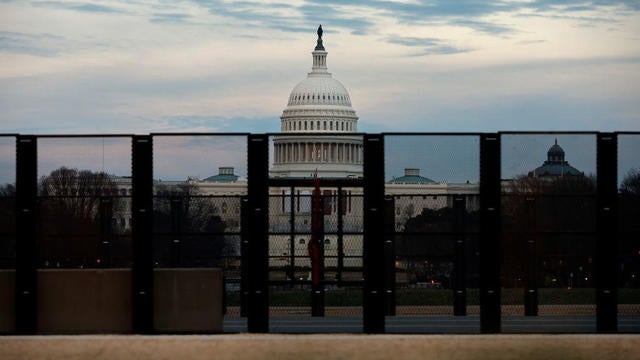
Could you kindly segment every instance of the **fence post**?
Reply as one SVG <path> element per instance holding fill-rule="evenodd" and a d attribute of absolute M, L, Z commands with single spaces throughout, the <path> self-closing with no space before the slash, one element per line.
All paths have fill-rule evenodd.
<path fill-rule="evenodd" d="M 99 267 L 107 268 L 111 267 L 111 252 L 112 244 L 111 244 L 113 233 L 112 221 L 113 213 L 113 198 L 105 198 L 103 195 L 100 199 L 99 215 L 100 217 L 100 237 L 99 250 L 100 258 Z"/>
<path fill-rule="evenodd" d="M 453 292 L 454 306 L 454 316 L 463 316 L 467 315 L 466 308 L 467 297 L 466 284 L 466 240 L 465 227 L 466 205 L 466 199 L 464 195 L 454 196 L 454 211 L 455 215 L 454 222 L 455 242 L 454 246 L 455 252 L 455 267 Z"/>
<path fill-rule="evenodd" d="M 365 333 L 384 333 L 385 329 L 384 272 L 384 254 L 385 250 L 384 241 L 385 222 L 384 209 L 384 137 L 380 134 L 366 134 L 364 138 L 364 154 L 363 175 L 365 180 L 363 189 L 364 193 L 364 220 L 363 263 L 364 286 L 363 303 L 363 329 Z"/>
<path fill-rule="evenodd" d="M 537 282 L 538 272 L 537 266 L 538 260 L 538 254 L 537 254 L 539 231 L 537 224 L 537 218 L 538 204 L 537 197 L 526 197 L 525 201 L 527 212 L 527 233 L 524 240 L 525 242 L 527 268 L 524 300 L 525 316 L 538 316 L 538 280 Z"/>
<path fill-rule="evenodd" d="M 183 201 L 189 201 L 189 198 L 184 198 L 179 196 L 173 197 L 170 198 L 170 207 L 171 229 L 171 237 L 169 246 L 170 250 L 170 263 L 172 267 L 180 267 L 182 264 L 182 251 L 181 253 L 183 237 L 182 231 L 183 213 Z"/>
<path fill-rule="evenodd" d="M 337 276 L 338 286 L 341 287 L 342 285 L 344 266 L 344 246 L 343 229 L 344 225 L 343 218 L 344 213 L 343 200 L 343 191 L 341 186 L 338 186 L 337 191 L 337 253 L 338 257 L 337 266 Z"/>
<path fill-rule="evenodd" d="M 132 141 L 132 237 L 133 244 L 132 289 L 133 293 L 132 304 L 132 318 L 133 332 L 143 334 L 152 333 L 154 328 L 153 321 L 153 255 L 152 250 L 153 236 L 153 148 L 152 137 L 148 135 L 142 136 L 133 136 Z"/>
<path fill-rule="evenodd" d="M 241 199 L 241 258 L 240 269 L 241 273 L 240 286 L 240 313 L 241 317 L 247 317 L 249 292 L 249 261 L 250 263 L 248 246 L 249 242 L 249 225 L 248 221 L 249 207 L 248 197 L 244 195 Z"/>
<path fill-rule="evenodd" d="M 500 181 L 501 162 L 500 145 L 500 134 L 482 134 L 480 141 L 480 243 L 480 324 L 482 333 L 497 333 L 501 331 L 501 299 L 500 282 L 501 240 L 500 203 L 501 186 Z"/>
<path fill-rule="evenodd" d="M 36 210 L 37 188 L 37 136 L 17 136 L 16 153 L 16 247 L 15 304 L 15 329 L 18 334 L 35 334 L 37 329 L 37 273 L 36 228 L 37 215 Z"/>
<path fill-rule="evenodd" d="M 617 178 L 617 134 L 611 133 L 600 133 L 597 137 L 597 209 L 595 259 L 596 304 L 597 332 L 602 333 L 617 332 L 617 281 L 618 276 L 617 269 Z"/>
<path fill-rule="evenodd" d="M 248 135 L 248 230 L 247 257 L 243 256 L 243 266 L 247 268 L 248 282 L 248 296 L 247 301 L 248 331 L 254 333 L 265 333 L 269 331 L 269 317 L 268 288 L 267 284 L 268 276 L 268 225 L 269 189 L 268 182 L 269 178 L 268 169 L 269 143 L 267 135 Z"/>
<path fill-rule="evenodd" d="M 390 316 L 396 316 L 396 286 L 395 279 L 396 275 L 395 270 L 395 202 L 393 196 L 389 196 L 385 198 L 384 212 L 385 214 L 385 242 L 384 246 L 385 270 L 384 276 L 385 280 L 385 304 L 386 310 L 385 315 Z"/>

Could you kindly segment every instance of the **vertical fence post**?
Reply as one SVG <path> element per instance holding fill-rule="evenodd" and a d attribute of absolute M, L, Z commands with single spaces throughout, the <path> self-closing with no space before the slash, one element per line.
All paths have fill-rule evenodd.
<path fill-rule="evenodd" d="M 364 224 L 363 259 L 364 290 L 363 299 L 363 329 L 365 333 L 384 333 L 385 329 L 384 272 L 384 267 L 380 265 L 384 263 L 384 176 L 384 139 L 382 134 L 366 134 L 364 138 L 364 162 L 363 166 L 364 184 Z"/>
<path fill-rule="evenodd" d="M 249 294 L 249 261 L 250 263 L 248 246 L 249 242 L 249 223 L 248 219 L 249 211 L 249 200 L 247 196 L 243 196 L 241 199 L 241 255 L 240 270 L 241 274 L 240 285 L 240 313 L 241 317 L 247 317 L 248 302 Z"/>
<path fill-rule="evenodd" d="M 385 222 L 384 267 L 385 305 L 386 310 L 384 315 L 391 316 L 396 316 L 396 286 L 395 279 L 396 275 L 395 270 L 395 202 L 393 196 L 389 196 L 385 198 L 384 210 Z"/>
<path fill-rule="evenodd" d="M 537 215 L 538 203 L 536 197 L 526 197 L 525 200 L 527 219 L 525 242 L 525 253 L 527 264 L 527 268 L 524 300 L 525 316 L 538 316 L 538 285 L 537 281 L 538 273 L 537 265 L 538 259 L 538 254 L 537 254 L 539 230 L 537 224 Z"/>
<path fill-rule="evenodd" d="M 36 223 L 37 219 L 36 210 L 37 188 L 37 138 L 33 136 L 18 136 L 16 147 L 16 240 L 15 310 L 16 332 L 20 334 L 34 334 L 37 329 L 37 280 Z"/>
<path fill-rule="evenodd" d="M 466 309 L 467 296 L 466 283 L 466 241 L 465 227 L 466 207 L 466 199 L 464 195 L 456 195 L 454 198 L 454 210 L 455 216 L 454 220 L 455 244 L 454 242 L 455 256 L 453 293 L 454 305 L 454 316 L 464 316 L 467 314 Z"/>
<path fill-rule="evenodd" d="M 480 324 L 482 333 L 497 333 L 501 331 L 500 270 L 501 254 L 500 195 L 501 191 L 500 176 L 501 167 L 500 138 L 499 134 L 482 134 L 480 141 L 480 227 L 481 234 L 479 247 L 480 251 Z"/>
<path fill-rule="evenodd" d="M 111 244 L 113 233 L 112 221 L 113 215 L 113 198 L 100 197 L 100 208 L 99 212 L 100 220 L 99 259 L 99 267 L 107 268 L 111 266 L 111 250 L 112 246 Z"/>
<path fill-rule="evenodd" d="M 133 136 L 132 141 L 132 195 L 133 227 L 132 231 L 133 249 L 132 284 L 133 296 L 132 300 L 133 332 L 143 334 L 153 333 L 153 256 L 152 251 L 153 215 L 153 145 L 151 136 Z"/>
<path fill-rule="evenodd" d="M 254 333 L 265 333 L 269 331 L 268 296 L 268 217 L 269 195 L 268 154 L 268 135 L 248 135 L 248 231 L 247 256 L 243 258 L 243 266 L 247 268 L 248 282 L 248 296 L 247 301 L 248 331 Z"/>
<path fill-rule="evenodd" d="M 341 186 L 338 186 L 337 191 L 337 252 L 338 256 L 337 269 L 337 275 L 338 287 L 342 286 L 343 275 L 344 267 L 344 246 L 343 229 L 344 225 L 343 220 L 344 211 L 343 202 L 343 191 Z"/>
<path fill-rule="evenodd" d="M 318 228 L 314 229 L 312 224 L 312 231 L 313 235 L 310 241 L 317 241 L 318 248 L 317 267 L 319 282 L 316 284 L 312 284 L 311 293 L 311 315 L 314 317 L 325 317 L 325 287 L 324 264 L 325 260 L 324 253 L 324 207 L 322 198 L 319 198 L 320 204 L 319 208 L 312 207 L 312 213 L 319 218 Z"/>
<path fill-rule="evenodd" d="M 179 267 L 182 263 L 182 256 L 181 252 L 183 236 L 182 233 L 183 211 L 183 201 L 189 201 L 189 198 L 185 199 L 181 197 L 178 196 L 170 198 L 170 207 L 171 229 L 171 237 L 169 246 L 170 250 L 170 263 L 172 267 Z"/>
<path fill-rule="evenodd" d="M 611 133 L 600 133 L 597 137 L 597 214 L 596 227 L 597 231 L 595 259 L 596 303 L 597 331 L 602 333 L 617 332 L 617 281 L 618 276 L 617 269 L 617 199 L 617 134 Z"/>
<path fill-rule="evenodd" d="M 296 280 L 296 276 L 295 266 L 296 262 L 295 245 L 296 224 L 295 223 L 296 219 L 295 204 L 295 187 L 291 185 L 290 189 L 289 206 L 290 211 L 289 218 L 290 225 L 289 242 L 289 270 L 285 273 L 290 283 L 291 288 Z M 284 205 L 285 198 L 283 198 L 283 207 Z"/>

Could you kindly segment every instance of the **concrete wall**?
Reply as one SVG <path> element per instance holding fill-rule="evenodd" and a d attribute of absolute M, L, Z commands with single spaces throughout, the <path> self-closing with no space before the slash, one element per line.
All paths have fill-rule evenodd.
<path fill-rule="evenodd" d="M 157 331 L 164 332 L 222 332 L 222 299 L 223 283 L 222 270 L 210 268 L 192 269 L 154 269 L 154 326 Z"/>
<path fill-rule="evenodd" d="M 38 288 L 37 295 L 37 332 L 41 334 L 118 333 L 131 333 L 132 301 L 131 294 L 132 286 L 130 269 L 40 269 L 37 273 Z M 222 299 L 223 284 L 222 269 L 204 268 L 202 269 L 154 269 L 154 321 L 156 330 L 160 332 L 198 332 L 205 333 L 222 332 Z M 15 270 L 0 270 L 0 333 L 11 333 L 15 331 Z"/>
<path fill-rule="evenodd" d="M 37 314 L 38 312 L 37 332 L 44 334 L 79 333 L 131 333 L 132 306 L 131 291 L 131 269 L 44 269 L 38 271 Z"/>
<path fill-rule="evenodd" d="M 15 270 L 0 270 L 0 333 L 11 333 L 15 331 Z"/>

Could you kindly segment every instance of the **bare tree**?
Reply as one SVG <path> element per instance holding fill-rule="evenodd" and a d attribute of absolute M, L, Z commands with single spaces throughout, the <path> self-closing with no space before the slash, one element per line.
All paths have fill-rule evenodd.
<path fill-rule="evenodd" d="M 222 257 L 231 255 L 232 247 L 223 236 L 226 226 L 220 215 L 226 209 L 225 198 L 211 197 L 202 194 L 197 184 L 190 179 L 185 182 L 171 185 L 155 184 L 156 199 L 154 207 L 154 231 L 158 234 L 172 234 L 172 238 L 167 238 L 170 242 L 176 237 L 180 238 L 181 249 L 179 261 L 181 266 L 189 266 L 210 265 L 214 264 Z M 168 255 L 156 254 L 162 258 Z"/>
<path fill-rule="evenodd" d="M 110 224 L 112 212 L 101 214 L 101 198 L 110 197 L 118 192 L 116 185 L 106 173 L 60 167 L 39 180 L 39 193 L 40 220 L 38 224 L 38 249 L 41 261 L 46 266 L 95 266 L 99 257 L 99 245 L 104 228 L 104 224 Z M 109 218 L 103 219 L 104 215 Z"/>
<path fill-rule="evenodd" d="M 79 170 L 62 167 L 53 171 L 47 176 L 41 178 L 40 183 L 40 192 L 41 196 L 55 199 L 48 203 L 54 207 L 59 216 L 87 220 L 92 220 L 96 219 L 99 207 L 100 196 L 110 196 L 116 194 L 117 188 L 115 184 L 106 173 L 100 172 L 95 173 L 88 170 Z"/>
<path fill-rule="evenodd" d="M 626 175 L 621 184 L 620 189 L 620 193 L 624 194 L 633 195 L 640 195 L 640 169 L 631 169 Z"/>
<path fill-rule="evenodd" d="M 569 274 L 590 271 L 592 254 L 587 233 L 595 231 L 596 208 L 595 204 L 596 182 L 594 176 L 572 176 L 538 177 L 523 175 L 515 178 L 505 186 L 501 205 L 503 217 L 503 235 L 502 248 L 503 258 L 502 275 L 505 286 L 520 287 L 527 271 L 527 259 L 531 256 L 535 256 L 537 265 L 542 269 L 536 274 L 539 284 L 545 286 L 566 286 Z M 535 249 L 528 248 L 528 241 L 534 241 Z"/>

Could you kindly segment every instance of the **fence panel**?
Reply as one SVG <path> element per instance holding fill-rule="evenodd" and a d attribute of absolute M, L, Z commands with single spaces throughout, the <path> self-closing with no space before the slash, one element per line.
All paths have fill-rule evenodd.
<path fill-rule="evenodd" d="M 430 333 L 434 332 L 465 333 L 479 332 L 479 189 L 479 137 L 475 135 L 454 136 L 450 135 L 403 135 L 385 135 L 385 194 L 392 208 L 387 211 L 391 234 L 389 238 L 394 243 L 392 256 L 387 257 L 395 274 L 389 280 L 396 284 L 387 291 L 395 291 L 394 304 L 388 307 L 387 332 L 407 332 Z"/>
<path fill-rule="evenodd" d="M 241 262 L 242 200 L 247 194 L 247 137 L 240 135 L 187 135 L 183 136 L 155 135 L 154 139 L 153 230 L 153 245 L 155 296 L 155 331 L 160 332 L 231 332 L 246 331 L 246 321 L 241 318 L 242 287 Z"/>
<path fill-rule="evenodd" d="M 15 332 L 15 278 L 16 256 L 16 175 L 16 137 L 9 135 L 0 135 L 0 334 Z"/>
<path fill-rule="evenodd" d="M 37 333 L 50 333 L 131 332 L 131 266 L 132 262 L 131 229 L 131 138 L 127 136 L 115 137 L 38 137 L 38 196 L 36 201 L 37 291 Z"/>
<path fill-rule="evenodd" d="M 640 162 L 638 156 L 640 152 L 640 133 L 634 134 L 622 134 L 618 136 L 618 241 L 619 263 L 618 296 L 618 331 L 623 332 L 640 332 L 640 328 L 632 326 L 631 322 L 640 318 L 640 223 L 637 219 L 640 219 Z"/>
<path fill-rule="evenodd" d="M 503 332 L 540 332 L 557 331 L 564 326 L 572 332 L 595 332 L 595 316 L 596 308 L 594 270 L 596 231 L 596 139 L 594 134 L 502 134 L 502 215 L 503 237 L 502 242 Z M 541 320 L 536 322 L 532 316 L 538 316 Z"/>

